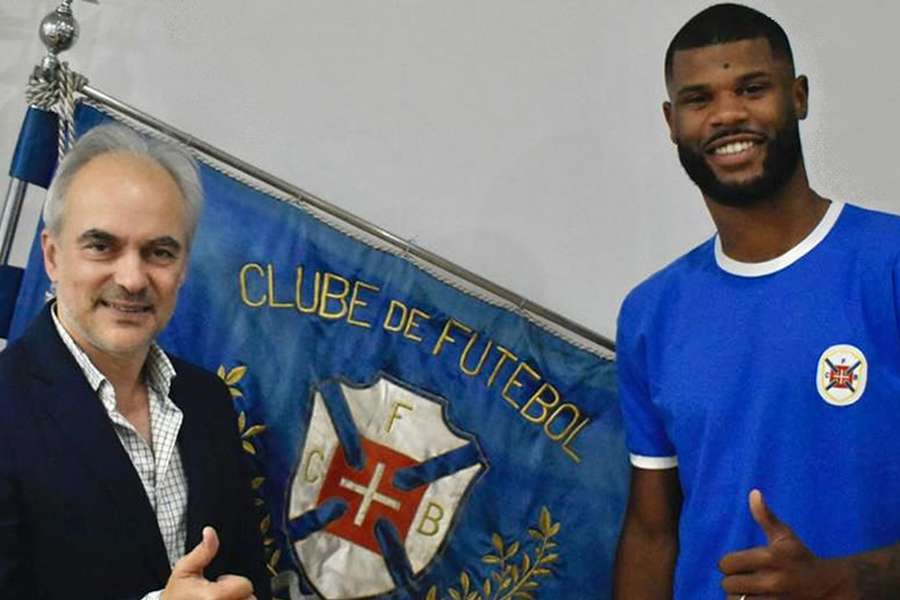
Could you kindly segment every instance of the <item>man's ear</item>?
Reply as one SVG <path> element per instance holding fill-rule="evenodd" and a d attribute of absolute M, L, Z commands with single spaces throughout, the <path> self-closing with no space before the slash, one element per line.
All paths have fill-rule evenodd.
<path fill-rule="evenodd" d="M 41 231 L 41 245 L 45 270 L 50 281 L 56 283 L 56 276 L 58 268 L 58 258 L 57 253 L 58 249 L 56 237 L 46 228 Z"/>
<path fill-rule="evenodd" d="M 809 86 L 808 79 L 805 75 L 800 75 L 794 79 L 792 90 L 792 99 L 797 117 L 799 120 L 805 119 L 808 113 Z"/>
<path fill-rule="evenodd" d="M 663 112 L 666 123 L 669 131 L 669 135 L 670 139 L 673 143 L 676 143 L 676 137 L 674 132 L 673 123 L 672 106 L 670 101 L 664 101 L 662 105 Z"/>

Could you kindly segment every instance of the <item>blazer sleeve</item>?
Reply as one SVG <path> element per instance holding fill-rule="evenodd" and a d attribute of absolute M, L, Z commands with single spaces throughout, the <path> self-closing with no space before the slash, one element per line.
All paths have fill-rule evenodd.
<path fill-rule="evenodd" d="M 27 564 L 24 557 L 31 555 L 25 545 L 30 543 L 25 534 L 26 516 L 20 472 L 20 451 L 16 442 L 16 428 L 21 418 L 16 400 L 24 384 L 21 378 L 21 363 L 13 360 L 20 355 L 10 349 L 5 349 L 6 359 L 0 365 L 0 596 L 14 598 L 25 598 L 33 595 L 28 588 L 31 577 L 31 565 Z"/>
<path fill-rule="evenodd" d="M 26 588 L 27 576 L 27 565 L 23 564 L 23 557 L 27 555 L 23 546 L 26 541 L 22 533 L 24 517 L 19 486 L 16 475 L 16 459 L 15 450 L 8 434 L 8 420 L 0 429 L 0 591 L 5 597 L 16 598 L 25 598 L 29 596 Z M 10 415 L 1 415 L 3 420 L 9 419 Z"/>

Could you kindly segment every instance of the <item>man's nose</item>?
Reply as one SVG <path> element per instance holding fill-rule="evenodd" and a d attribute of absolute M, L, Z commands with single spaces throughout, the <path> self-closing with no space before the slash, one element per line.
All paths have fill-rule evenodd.
<path fill-rule="evenodd" d="M 144 290 L 148 284 L 148 279 L 146 265 L 139 253 L 126 253 L 117 260 L 114 278 L 116 284 L 130 293 L 138 293 Z"/>
<path fill-rule="evenodd" d="M 736 94 L 732 93 L 721 93 L 714 97 L 711 109 L 710 124 L 716 128 L 731 126 L 744 123 L 747 121 L 749 115 L 743 98 Z"/>

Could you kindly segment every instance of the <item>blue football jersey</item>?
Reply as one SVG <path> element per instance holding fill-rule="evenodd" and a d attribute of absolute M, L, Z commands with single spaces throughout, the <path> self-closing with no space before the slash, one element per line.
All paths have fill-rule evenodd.
<path fill-rule="evenodd" d="M 747 496 L 751 488 L 761 489 L 771 509 L 820 557 L 835 557 L 888 545 L 900 541 L 900 306 L 898 258 L 900 254 L 900 218 L 833 201 L 822 221 L 802 242 L 780 257 L 761 263 L 741 263 L 724 255 L 717 237 L 709 240 L 636 287 L 624 301 L 619 317 L 617 353 L 620 393 L 632 463 L 640 468 L 677 468 L 684 494 L 675 578 L 676 599 L 723 598 L 717 563 L 726 553 L 765 544 L 765 537 L 749 512 Z"/>

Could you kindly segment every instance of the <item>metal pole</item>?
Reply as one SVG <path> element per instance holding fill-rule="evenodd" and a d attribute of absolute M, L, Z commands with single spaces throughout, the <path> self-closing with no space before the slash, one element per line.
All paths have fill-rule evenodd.
<path fill-rule="evenodd" d="M 39 37 L 49 51 L 40 64 L 34 70 L 34 78 L 48 83 L 56 77 L 59 64 L 58 54 L 71 48 L 77 40 L 79 33 L 79 27 L 71 9 L 72 0 L 62 0 L 61 4 L 53 11 L 43 18 L 39 27 Z M 11 177 L 0 220 L 0 265 L 7 265 L 15 236 L 28 184 L 26 181 Z"/>
<path fill-rule="evenodd" d="M 0 216 L 0 264 L 8 265 L 12 246 L 16 232 L 28 184 L 26 181 L 11 176 L 2 212 Z"/>
<path fill-rule="evenodd" d="M 236 170 L 263 182 L 284 193 L 293 196 L 317 209 L 389 244 L 401 251 L 412 255 L 449 273 L 471 284 L 481 288 L 547 321 L 574 333 L 583 338 L 610 351 L 615 351 L 614 341 L 547 308 L 523 298 L 516 293 L 408 241 L 316 196 L 305 191 L 232 155 L 163 122 L 119 100 L 89 86 L 83 86 L 81 93 L 96 103 L 105 106 L 150 128 L 166 135 Z"/>

